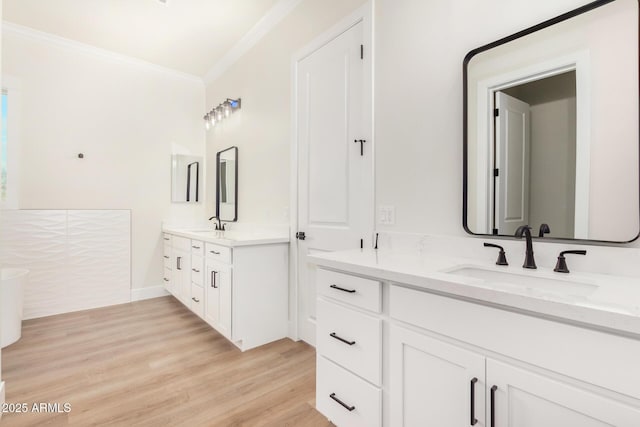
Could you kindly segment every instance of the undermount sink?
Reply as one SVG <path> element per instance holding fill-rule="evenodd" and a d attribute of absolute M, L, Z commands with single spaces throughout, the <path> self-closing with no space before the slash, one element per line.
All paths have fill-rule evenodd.
<path fill-rule="evenodd" d="M 482 280 L 488 284 L 503 286 L 510 288 L 531 289 L 547 293 L 560 294 L 576 296 L 587 296 L 592 294 L 598 289 L 597 285 L 582 282 L 575 280 L 565 280 L 546 277 L 543 275 L 534 275 L 520 274 L 507 271 L 499 271 L 480 267 L 470 266 L 462 266 L 446 271 L 446 273 L 459 276 L 469 277 Z"/>

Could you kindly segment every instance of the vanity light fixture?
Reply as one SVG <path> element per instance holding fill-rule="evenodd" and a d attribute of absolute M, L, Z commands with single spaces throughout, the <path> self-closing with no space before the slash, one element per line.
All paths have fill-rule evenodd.
<path fill-rule="evenodd" d="M 241 108 L 241 98 L 233 99 L 227 98 L 225 101 L 214 108 L 204 116 L 206 130 L 208 130 L 216 124 L 225 118 L 229 118 L 232 113 Z"/>

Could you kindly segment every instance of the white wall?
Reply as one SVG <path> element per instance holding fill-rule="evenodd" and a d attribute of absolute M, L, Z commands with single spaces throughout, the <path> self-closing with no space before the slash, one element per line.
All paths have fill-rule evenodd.
<path fill-rule="evenodd" d="M 201 119 L 204 108 L 204 87 L 201 81 L 135 62 L 124 60 L 5 28 L 3 29 L 2 72 L 20 82 L 22 93 L 20 179 L 19 208 L 24 209 L 131 209 L 132 219 L 132 288 L 162 285 L 162 250 L 160 230 L 162 221 L 197 221 L 204 217 L 204 205 L 170 204 L 171 179 L 170 172 L 172 151 L 196 154 L 204 153 L 204 132 Z M 78 153 L 84 153 L 84 159 L 77 158 Z"/>
<path fill-rule="evenodd" d="M 242 109 L 207 133 L 207 154 L 208 176 L 215 176 L 215 153 L 230 146 L 238 146 L 239 179 L 238 218 L 240 222 L 271 224 L 284 224 L 289 222 L 291 99 L 291 67 L 292 55 L 362 4 L 365 0 L 305 0 L 220 77 L 206 87 L 207 110 L 228 98 L 242 97 Z M 215 188 L 210 186 L 207 212 L 214 215 Z"/>
<path fill-rule="evenodd" d="M 472 49 L 587 3 L 587 1 L 565 0 L 534 2 L 523 0 L 498 0 L 453 2 L 444 0 L 423 1 L 409 0 L 376 0 L 376 80 L 375 84 L 376 122 L 376 202 L 380 205 L 395 205 L 396 226 L 378 228 L 391 230 L 446 235 L 464 235 L 461 218 L 462 204 L 462 59 Z"/>

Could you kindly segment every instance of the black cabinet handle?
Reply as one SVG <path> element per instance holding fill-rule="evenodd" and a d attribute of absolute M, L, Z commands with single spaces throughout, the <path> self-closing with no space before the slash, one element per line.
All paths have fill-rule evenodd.
<path fill-rule="evenodd" d="M 215 255 L 219 255 L 220 253 L 221 252 L 211 250 L 210 253 L 211 253 Z"/>
<path fill-rule="evenodd" d="M 169 241 L 170 239 L 171 238 L 164 237 L 165 242 L 166 241 Z"/>
<path fill-rule="evenodd" d="M 330 285 L 330 289 L 331 288 L 345 292 L 350 293 L 354 293 L 357 291 L 354 289 L 346 289 L 338 286 L 334 284 Z"/>
<path fill-rule="evenodd" d="M 192 267 L 192 271 L 198 273 L 200 272 L 200 270 L 193 268 Z"/>
<path fill-rule="evenodd" d="M 166 259 L 169 259 L 170 257 L 166 255 L 164 255 L 165 260 Z"/>
<path fill-rule="evenodd" d="M 332 399 L 338 403 L 346 409 L 351 412 L 352 411 L 355 409 L 355 406 L 350 406 L 341 401 L 340 399 L 335 396 L 335 393 L 332 393 L 328 396 Z"/>
<path fill-rule="evenodd" d="M 166 282 L 169 282 L 169 279 L 168 278 L 164 278 L 162 279 Z"/>
<path fill-rule="evenodd" d="M 183 257 L 177 257 L 177 269 L 180 270 L 181 270 L 181 258 Z"/>
<path fill-rule="evenodd" d="M 192 244 L 192 248 L 195 249 L 200 249 L 200 246 L 193 246 Z"/>
<path fill-rule="evenodd" d="M 329 334 L 331 337 L 344 343 L 349 345 L 350 346 L 354 345 L 357 342 L 355 341 L 349 341 L 336 335 L 337 334 L 333 332 Z"/>
<path fill-rule="evenodd" d="M 470 425 L 472 426 L 476 425 L 478 421 L 475 417 L 475 384 L 479 380 L 475 377 L 471 379 L 470 384 Z"/>
<path fill-rule="evenodd" d="M 192 300 L 197 303 L 201 302 L 200 301 L 200 300 L 194 297 L 192 297 Z"/>
<path fill-rule="evenodd" d="M 219 272 L 211 270 L 211 287 L 216 288 L 218 288 L 216 281 L 216 274 Z"/>
<path fill-rule="evenodd" d="M 499 388 L 495 385 L 491 387 L 490 402 L 490 427 L 495 427 L 495 392 Z"/>

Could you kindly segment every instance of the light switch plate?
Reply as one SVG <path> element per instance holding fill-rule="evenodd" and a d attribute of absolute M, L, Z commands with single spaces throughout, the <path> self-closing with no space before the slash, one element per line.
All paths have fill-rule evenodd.
<path fill-rule="evenodd" d="M 378 208 L 378 223 L 382 225 L 395 225 L 395 207 L 388 205 L 380 205 Z"/>

